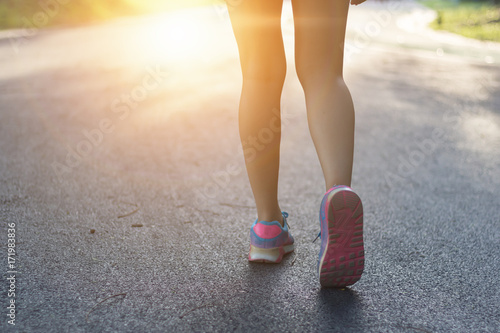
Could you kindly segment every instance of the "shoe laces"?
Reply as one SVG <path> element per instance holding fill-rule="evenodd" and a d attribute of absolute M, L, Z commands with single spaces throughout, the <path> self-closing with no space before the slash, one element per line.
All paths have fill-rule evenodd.
<path fill-rule="evenodd" d="M 317 236 L 313 241 L 312 243 L 313 243 L 319 238 L 321 238 L 321 231 L 320 231 Z"/>
<path fill-rule="evenodd" d="M 289 230 L 290 228 L 290 227 L 287 221 L 287 219 L 289 215 L 288 213 L 283 211 L 282 214 L 282 215 L 284 219 L 283 228 L 286 224 L 288 227 Z"/>

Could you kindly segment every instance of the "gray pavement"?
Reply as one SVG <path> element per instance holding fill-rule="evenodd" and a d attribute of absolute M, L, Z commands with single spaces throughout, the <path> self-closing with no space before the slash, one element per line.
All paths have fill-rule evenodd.
<path fill-rule="evenodd" d="M 235 44 L 223 6 L 172 14 L 122 19 L 86 27 L 5 32 L 0 40 L 0 200 L 2 271 L 1 294 L 1 332 L 390 332 L 500 332 L 499 258 L 500 132 L 500 76 L 498 44 L 476 42 L 426 30 L 417 20 L 432 15 L 411 1 L 400 7 L 387 1 L 351 8 L 346 77 L 357 109 L 356 146 L 353 185 L 363 200 L 365 215 L 366 270 L 360 282 L 344 290 L 320 289 L 315 271 L 319 242 L 311 243 L 319 230 L 318 211 L 324 184 L 307 127 L 303 95 L 293 69 L 293 49 L 289 5 L 285 6 L 284 31 L 290 65 L 283 96 L 283 131 L 280 195 L 282 208 L 290 213 L 289 222 L 297 243 L 296 251 L 277 266 L 247 263 L 248 234 L 255 212 L 238 142 L 236 111 L 241 80 Z M 16 242 L 13 268 L 8 268 L 8 237 Z M 8 323 L 9 301 L 15 300 L 15 327 Z M 381 29 L 361 41 L 361 34 L 375 28 L 377 21 Z M 10 294 L 9 276 L 15 275 L 15 296 Z M 180 36 L 173 27 L 194 27 Z M 391 14 L 386 21 L 380 21 L 386 10 Z M 15 237 L 7 229 L 15 223 Z"/>

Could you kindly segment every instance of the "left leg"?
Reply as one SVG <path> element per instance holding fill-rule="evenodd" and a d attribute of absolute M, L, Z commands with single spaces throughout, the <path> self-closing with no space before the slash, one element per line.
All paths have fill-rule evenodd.
<path fill-rule="evenodd" d="M 239 124 L 240 136 L 244 150 L 246 167 L 256 204 L 259 221 L 283 221 L 277 197 L 278 185 L 280 138 L 281 134 L 280 104 L 281 94 L 286 72 L 286 62 L 281 31 L 281 22 L 282 0 L 242 0 L 239 4 L 232 7 L 230 11 L 230 16 L 239 51 L 243 82 L 239 110 Z"/>

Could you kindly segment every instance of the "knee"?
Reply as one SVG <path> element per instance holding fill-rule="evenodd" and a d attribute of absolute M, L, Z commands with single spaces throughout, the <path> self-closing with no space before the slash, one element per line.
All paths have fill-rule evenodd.
<path fill-rule="evenodd" d="M 297 75 L 302 86 L 305 91 L 318 88 L 324 86 L 333 86 L 343 83 L 342 67 L 336 61 L 306 61 L 298 59 L 296 62 L 296 69 Z"/>
<path fill-rule="evenodd" d="M 243 56 L 241 64 L 243 79 L 268 83 L 272 83 L 283 84 L 286 74 L 286 59 L 284 54 L 272 54 L 268 52 L 255 52 Z"/>

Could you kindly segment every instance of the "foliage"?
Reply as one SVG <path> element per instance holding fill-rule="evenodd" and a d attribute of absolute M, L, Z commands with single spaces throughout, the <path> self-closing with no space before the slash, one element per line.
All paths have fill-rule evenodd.
<path fill-rule="evenodd" d="M 500 6 L 495 5 L 491 2 L 481 1 L 465 1 L 459 2 L 439 0 L 427 0 L 422 3 L 436 10 L 438 15 L 435 21 L 431 23 L 431 27 L 440 30 L 445 30 L 468 37 L 483 40 L 500 41 Z"/>
<path fill-rule="evenodd" d="M 11 28 L 21 28 L 34 25 L 39 28 L 56 25 L 75 25 L 117 17 L 142 14 L 159 11 L 171 10 L 186 7 L 205 5 L 222 2 L 218 0 L 108 0 L 104 1 L 86 0 L 0 0 L 0 29 Z"/>

